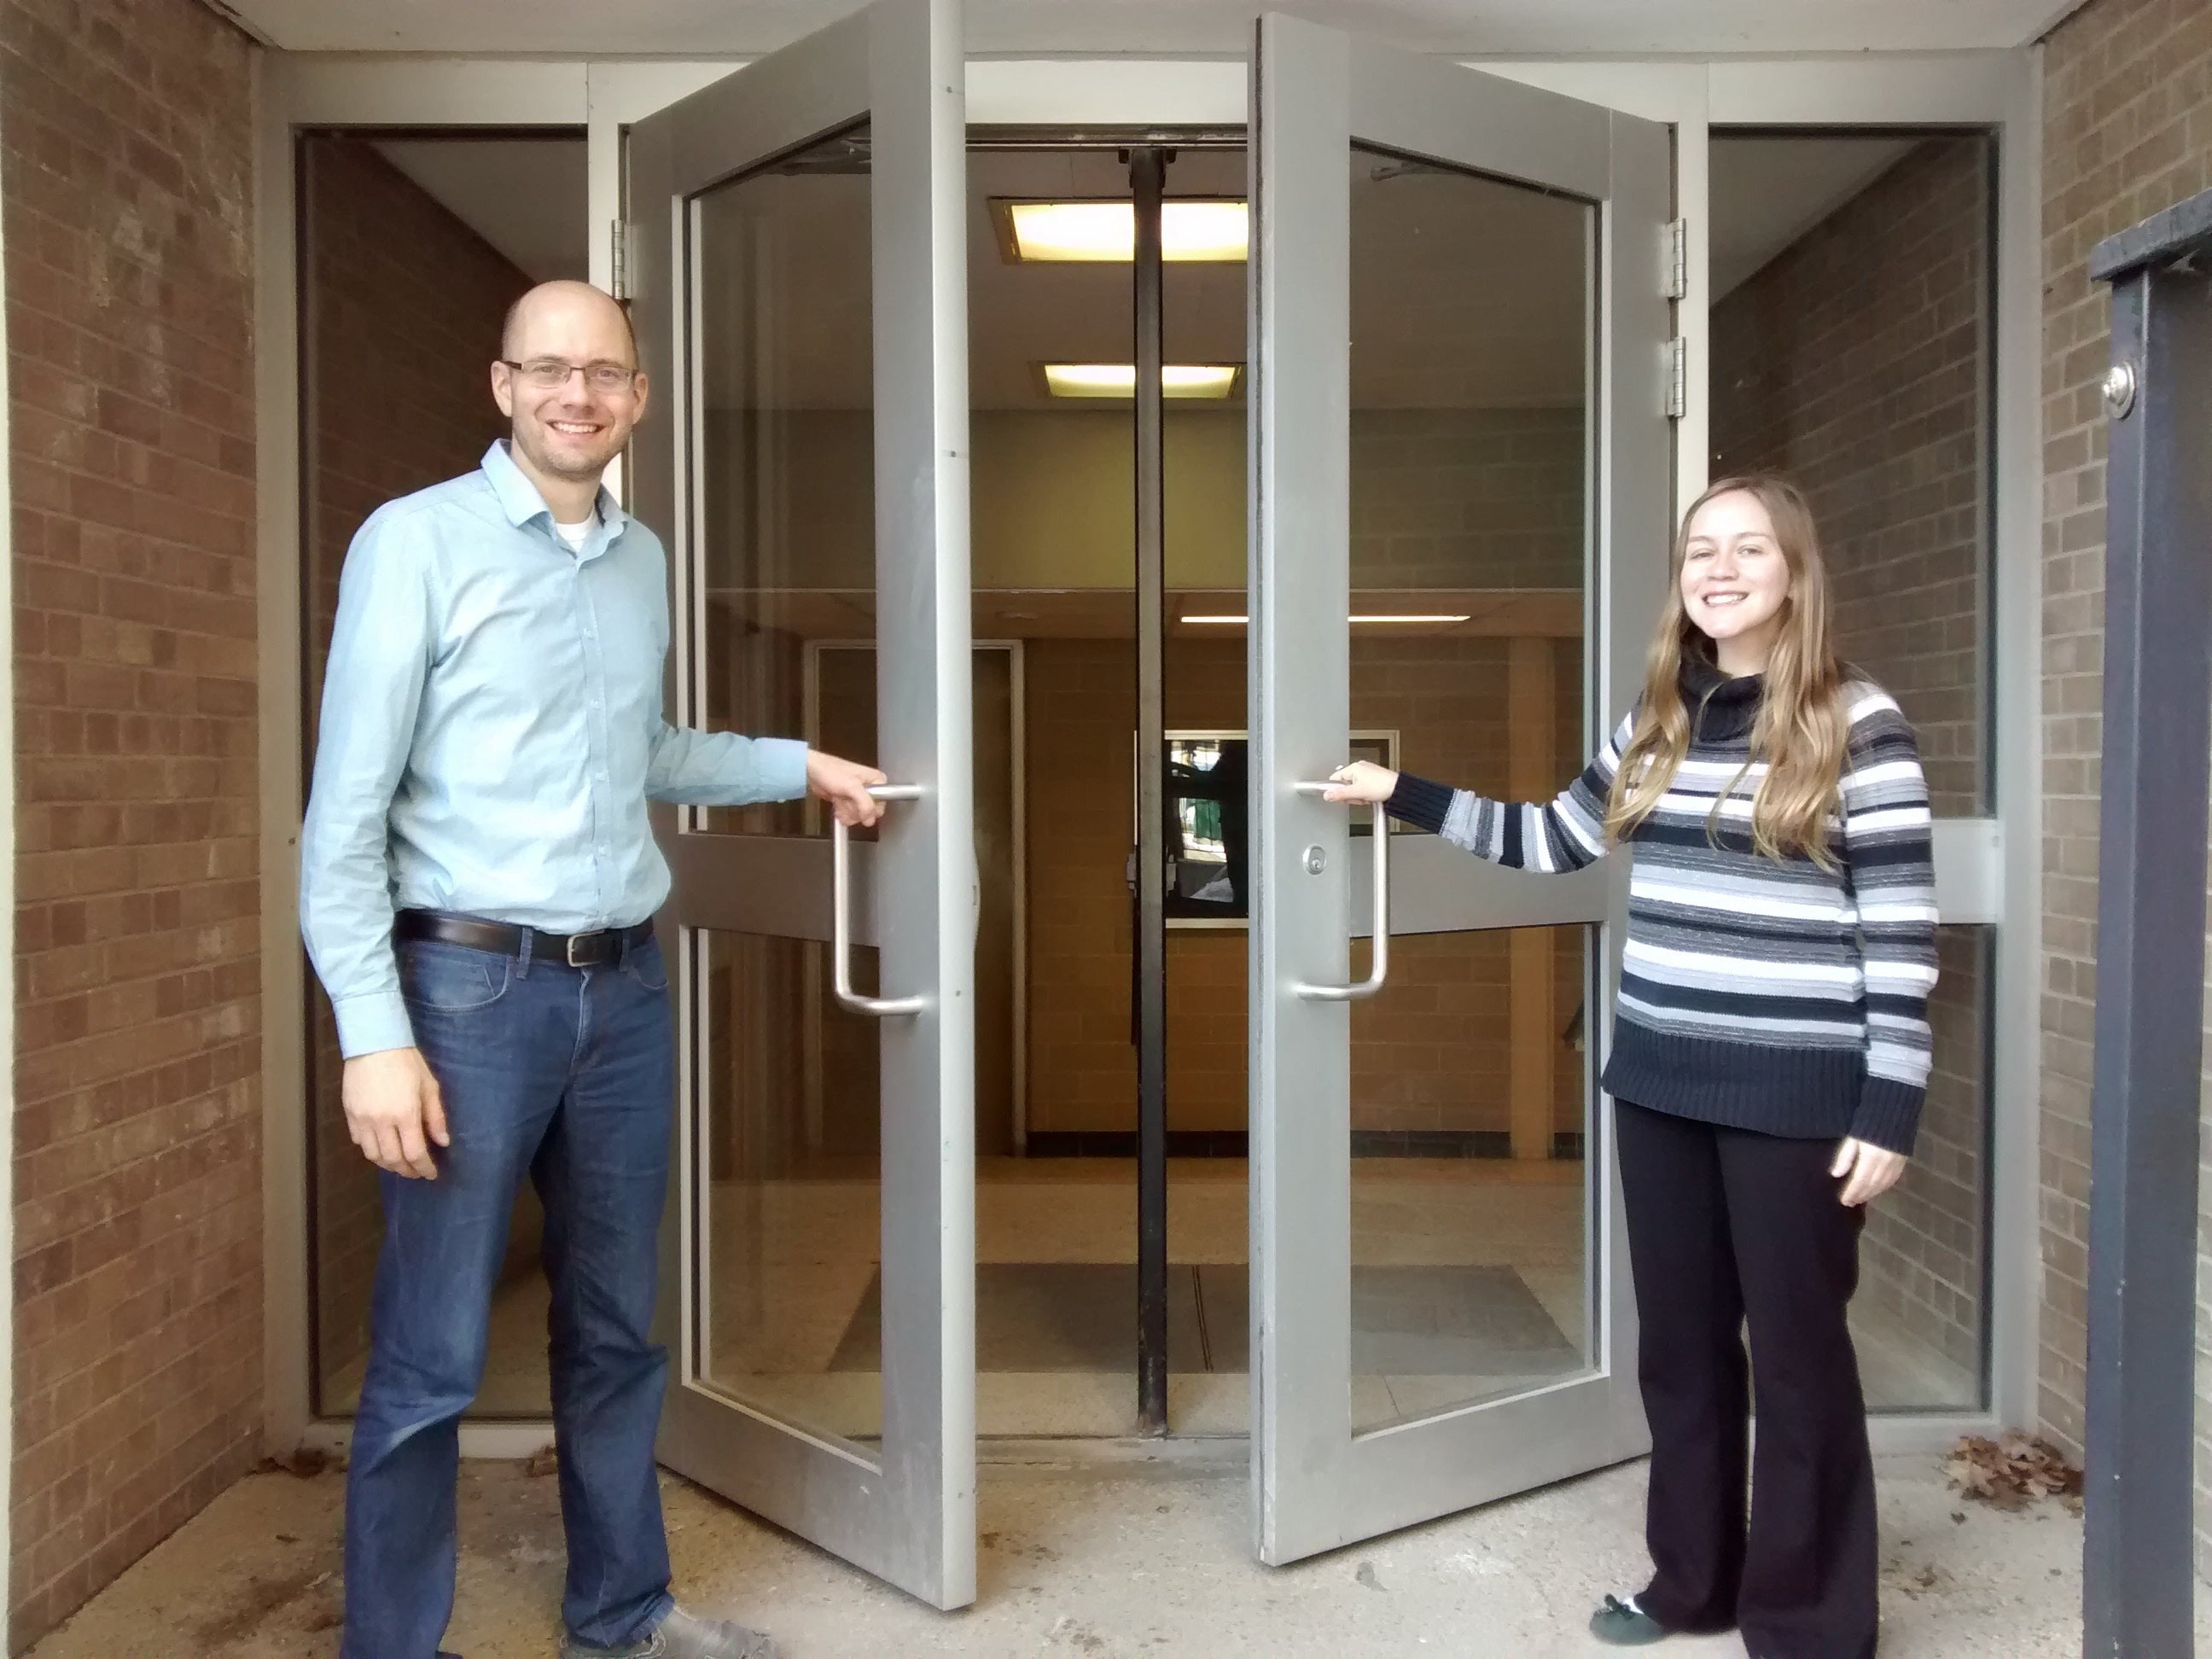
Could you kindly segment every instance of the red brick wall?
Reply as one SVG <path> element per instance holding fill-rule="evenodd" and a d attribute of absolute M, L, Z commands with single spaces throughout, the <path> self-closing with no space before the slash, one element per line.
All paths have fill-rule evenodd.
<path fill-rule="evenodd" d="M 2087 1214 L 2103 647 L 2106 422 L 2096 384 L 2110 363 L 2108 293 L 2087 279 L 2087 256 L 2098 240 L 2212 185 L 2212 12 L 2197 0 L 2093 0 L 2052 33 L 2045 45 L 2043 224 L 2045 520 L 2043 576 L 2044 957 L 2040 1409 L 2045 1432 L 2078 1452 L 2083 1425 Z M 2212 1577 L 2212 1172 L 2202 1185 L 2209 1215 L 2199 1268 L 2197 1552 L 2200 1571 Z"/>
<path fill-rule="evenodd" d="M 251 82 L 251 43 L 194 0 L 8 0 L 0 6 L 0 194 L 4 194 L 15 614 L 17 1107 L 15 1130 L 15 1417 L 10 1595 L 18 1647 L 43 1633 L 250 1466 L 260 1433 L 262 1337 Z"/>
<path fill-rule="evenodd" d="M 301 475 L 309 538 L 301 586 L 310 609 L 304 668 L 311 745 L 343 556 L 356 530 L 379 504 L 473 469 L 488 445 L 507 428 L 489 392 L 489 371 L 506 308 L 530 286 L 530 278 L 362 140 L 317 136 L 301 149 L 301 234 L 306 264 L 301 336 L 307 397 Z M 313 1023 L 311 1067 L 318 1368 L 326 1389 L 366 1352 L 368 1293 L 381 1227 L 375 1172 L 347 1137 L 338 1091 L 342 1066 L 328 1002 L 309 974 Z M 526 1194 L 518 1205 L 522 1229 L 534 1237 L 535 1200 Z M 325 1412 L 347 1408 L 343 1394 L 322 1400 Z"/>

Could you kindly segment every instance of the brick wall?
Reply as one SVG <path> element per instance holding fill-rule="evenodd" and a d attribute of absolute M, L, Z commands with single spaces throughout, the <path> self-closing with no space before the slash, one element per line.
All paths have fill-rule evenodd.
<path fill-rule="evenodd" d="M 4 193 L 15 613 L 17 1106 L 15 1127 L 15 1427 L 10 1577 L 14 1643 L 33 1641 L 248 1468 L 258 1447 L 262 1337 L 252 307 L 252 48 L 245 37 L 192 0 L 9 0 L 0 6 L 0 193 Z"/>
<path fill-rule="evenodd" d="M 2098 240 L 2212 185 L 2212 13 L 2196 0 L 2094 0 L 2051 33 L 2045 46 L 2043 225 L 2044 371 L 2043 757 L 2045 830 L 2042 1158 L 2043 1279 L 2039 1404 L 2045 1432 L 2078 1454 L 2083 1425 L 2087 1237 L 2102 658 L 2106 427 L 2096 383 L 2109 363 L 2109 297 L 2087 277 L 2087 255 Z M 2199 1569 L 2212 1577 L 2212 1244 L 2200 1253 L 2198 1548 Z"/>
<path fill-rule="evenodd" d="M 1980 811 L 1984 788 L 1983 610 L 1990 197 L 1987 140 L 1963 135 L 1922 142 L 1715 306 L 1712 319 L 1714 474 L 1779 470 L 1806 488 L 1822 531 L 1841 651 L 1897 696 L 1917 729 L 1937 813 L 1969 816 Z M 1871 1212 L 1863 1249 L 1863 1297 L 1889 1309 L 1954 1382 L 1912 1405 L 1971 1405 L 1981 1358 L 1986 978 L 1981 930 L 1945 929 L 1940 946 L 1942 980 L 1932 1012 L 1938 1051 L 1915 1161 L 1899 1190 Z"/>
<path fill-rule="evenodd" d="M 301 474 L 308 535 L 302 586 L 309 610 L 304 668 L 311 744 L 344 553 L 359 525 L 381 502 L 470 470 L 506 425 L 491 398 L 487 374 L 505 310 L 529 285 L 530 279 L 362 140 L 316 135 L 301 150 L 301 234 L 305 254 L 301 337 L 307 392 Z M 347 1137 L 338 1091 L 343 1066 L 327 1000 L 310 972 L 313 1027 L 311 1069 L 317 1374 L 326 1389 L 366 1352 L 368 1294 L 382 1224 L 375 1172 Z M 524 1199 L 520 1224 L 533 1235 L 534 1199 Z M 345 1409 L 346 1399 L 333 1395 L 323 1408 Z"/>

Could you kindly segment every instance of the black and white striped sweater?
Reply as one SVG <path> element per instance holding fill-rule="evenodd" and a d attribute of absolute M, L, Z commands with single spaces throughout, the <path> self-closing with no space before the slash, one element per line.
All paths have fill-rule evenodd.
<path fill-rule="evenodd" d="M 1656 1110 L 1795 1138 L 1855 1137 L 1906 1154 L 1912 1146 L 1932 1059 L 1927 1004 L 1936 978 L 1930 808 L 1913 731 L 1891 697 L 1863 680 L 1849 688 L 1850 744 L 1829 836 L 1839 868 L 1826 871 L 1808 857 L 1766 858 L 1752 846 L 1750 809 L 1765 764 L 1745 767 L 1762 683 L 1691 664 L 1683 687 L 1693 714 L 1693 738 L 1682 767 L 1656 808 L 1634 831 L 1625 964 L 1604 1085 L 1609 1093 Z M 1389 812 L 1490 860 L 1511 867 L 1556 872 L 1581 868 L 1603 855 L 1605 807 L 1635 712 L 1566 792 L 1547 805 L 1504 805 L 1405 774 L 1388 805 Z"/>

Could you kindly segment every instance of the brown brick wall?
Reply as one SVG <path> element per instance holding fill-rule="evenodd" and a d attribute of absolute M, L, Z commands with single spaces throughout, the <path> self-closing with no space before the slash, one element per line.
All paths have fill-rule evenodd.
<path fill-rule="evenodd" d="M 1917 726 L 1937 813 L 1976 814 L 1984 793 L 1983 591 L 1989 268 L 1988 141 L 1966 135 L 1923 141 L 1718 303 L 1712 316 L 1713 472 L 1779 470 L 1805 487 L 1821 526 L 1841 650 L 1893 692 Z M 1945 929 L 1941 948 L 1942 981 L 1931 1012 L 1938 1051 L 1914 1163 L 1899 1191 L 1871 1211 L 1863 1248 L 1863 1297 L 1887 1309 L 1953 1372 L 1971 1377 L 1981 1366 L 1986 975 L 1981 930 Z M 1972 1392 L 1954 1389 L 1942 1398 L 1885 1404 L 1972 1404 Z"/>
<path fill-rule="evenodd" d="M 301 345 L 307 392 L 301 474 L 309 537 L 302 585 L 309 609 L 304 670 L 311 744 L 343 556 L 358 526 L 382 502 L 470 470 L 506 425 L 491 398 L 488 376 L 504 313 L 530 279 L 362 140 L 316 135 L 301 150 L 301 230 L 306 278 L 302 289 Z M 366 1352 L 368 1292 L 382 1225 L 375 1172 L 347 1137 L 339 1096 L 342 1065 L 327 999 L 309 972 L 313 1021 L 311 1067 L 318 1376 L 327 1383 Z"/>
<path fill-rule="evenodd" d="M 2087 277 L 2087 255 L 2098 240 L 2212 185 L 2212 12 L 2197 0 L 2094 0 L 2053 32 L 2045 46 L 2043 222 L 2044 382 L 2043 736 L 2045 840 L 2040 1413 L 2045 1432 L 2078 1453 L 2083 1425 L 2087 1205 L 2102 659 L 2106 428 L 2096 382 L 2110 362 L 2108 295 Z M 2200 1253 L 2198 1553 L 2200 1570 L 2212 1575 L 2212 1248 Z"/>
<path fill-rule="evenodd" d="M 4 193 L 15 618 L 17 1106 L 15 1127 L 15 1419 L 10 1586 L 15 1644 L 34 1640 L 250 1466 L 260 1431 L 262 1334 L 252 275 L 252 47 L 244 36 L 192 0 L 9 0 L 0 6 L 0 193 Z"/>

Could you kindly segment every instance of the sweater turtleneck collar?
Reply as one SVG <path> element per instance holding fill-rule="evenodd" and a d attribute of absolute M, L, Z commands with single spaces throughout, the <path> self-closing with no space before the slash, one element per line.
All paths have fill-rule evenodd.
<path fill-rule="evenodd" d="M 1692 717 L 1693 741 L 1729 742 L 1745 737 L 1754 725 L 1764 690 L 1764 675 L 1730 677 L 1698 656 L 1685 654 L 1679 684 Z"/>

